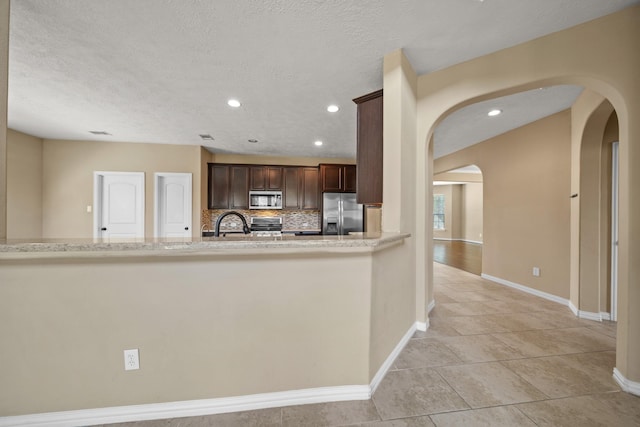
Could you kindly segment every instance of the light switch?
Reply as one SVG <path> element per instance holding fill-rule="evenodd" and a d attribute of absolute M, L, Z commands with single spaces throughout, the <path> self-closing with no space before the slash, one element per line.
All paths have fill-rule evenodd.
<path fill-rule="evenodd" d="M 92 211 L 92 207 L 91 205 L 87 205 L 86 210 L 87 213 L 91 213 Z"/>

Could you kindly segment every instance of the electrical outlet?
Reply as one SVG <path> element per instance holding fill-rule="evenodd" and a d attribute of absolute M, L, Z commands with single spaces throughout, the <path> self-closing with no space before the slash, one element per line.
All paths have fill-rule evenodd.
<path fill-rule="evenodd" d="M 533 276 L 535 277 L 539 277 L 540 275 L 540 268 L 538 267 L 533 267 Z"/>
<path fill-rule="evenodd" d="M 124 358 L 125 370 L 136 370 L 140 368 L 139 363 L 139 354 L 138 349 L 130 349 L 128 350 L 124 350 Z"/>

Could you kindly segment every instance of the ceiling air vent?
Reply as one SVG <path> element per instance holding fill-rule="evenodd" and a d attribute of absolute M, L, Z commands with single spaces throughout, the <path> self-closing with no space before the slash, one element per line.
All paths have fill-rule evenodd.
<path fill-rule="evenodd" d="M 91 133 L 95 135 L 108 135 L 110 136 L 111 134 L 105 131 L 88 131 Z"/>
<path fill-rule="evenodd" d="M 213 141 L 214 139 L 211 135 L 207 134 L 200 134 L 201 139 L 207 141 Z"/>

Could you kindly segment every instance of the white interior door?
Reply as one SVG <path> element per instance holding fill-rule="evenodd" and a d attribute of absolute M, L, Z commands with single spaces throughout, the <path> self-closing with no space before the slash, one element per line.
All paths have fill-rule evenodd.
<path fill-rule="evenodd" d="M 619 188 L 619 180 L 618 176 L 619 164 L 619 142 L 614 142 L 612 146 L 612 178 L 611 223 L 611 310 L 611 321 L 617 321 L 618 266 L 618 210 Z"/>
<path fill-rule="evenodd" d="M 94 220 L 94 237 L 103 238 L 144 238 L 144 172 L 94 172 L 94 205 L 95 209 Z"/>
<path fill-rule="evenodd" d="M 155 226 L 154 233 L 155 237 L 181 238 L 192 236 L 192 173 L 155 173 Z"/>

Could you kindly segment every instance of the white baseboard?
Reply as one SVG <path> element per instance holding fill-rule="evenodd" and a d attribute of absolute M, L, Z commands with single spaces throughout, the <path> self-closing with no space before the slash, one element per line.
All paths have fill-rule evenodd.
<path fill-rule="evenodd" d="M 596 313 L 584 311 L 582 310 L 578 310 L 577 316 L 580 318 L 588 320 L 596 321 L 601 322 L 603 319 L 601 315 L 601 313 Z"/>
<path fill-rule="evenodd" d="M 295 405 L 353 400 L 369 400 L 384 377 L 415 332 L 420 323 L 416 322 L 404 335 L 379 369 L 370 384 L 326 387 L 220 398 L 137 405 L 46 413 L 0 417 L 0 427 L 57 427 L 84 426 L 174 418 L 210 415 Z"/>
<path fill-rule="evenodd" d="M 575 316 L 579 316 L 579 311 L 577 307 L 570 301 L 568 302 L 568 306 Z"/>
<path fill-rule="evenodd" d="M 435 299 L 430 301 L 427 307 L 427 314 L 429 314 L 435 307 Z"/>
<path fill-rule="evenodd" d="M 482 272 L 481 277 L 494 282 L 500 284 L 543 298 L 563 305 L 571 308 L 570 301 L 567 299 L 522 285 L 503 279 L 499 278 L 483 273 Z"/>
<path fill-rule="evenodd" d="M 579 310 L 570 300 L 568 305 L 574 315 L 580 318 L 588 320 L 596 321 L 611 320 L 610 313 L 602 312 L 597 313 L 589 312 L 583 310 Z"/>
<path fill-rule="evenodd" d="M 503 279 L 492 276 L 482 273 L 481 277 L 494 282 L 546 299 L 566 306 L 570 308 L 574 315 L 580 318 L 588 320 L 597 321 L 610 320 L 610 314 L 603 312 L 596 313 L 579 310 L 570 300 L 541 291 Z"/>
<path fill-rule="evenodd" d="M 460 241 L 469 243 L 473 243 L 482 245 L 483 243 L 483 241 L 478 241 L 465 239 L 461 239 L 455 238 L 457 239 L 449 238 L 433 237 L 433 240 L 450 241 Z"/>
<path fill-rule="evenodd" d="M 623 391 L 640 397 L 640 382 L 631 381 L 624 377 L 618 369 L 614 367 L 613 373 L 613 377 L 615 381 L 619 384 Z"/>
<path fill-rule="evenodd" d="M 429 326 L 429 322 L 428 321 L 426 322 L 416 322 L 416 330 L 424 332 L 427 331 L 427 330 Z"/>
<path fill-rule="evenodd" d="M 395 360 L 404 348 L 414 334 L 418 327 L 419 322 L 415 322 L 411 327 L 404 335 L 379 369 L 369 385 L 370 392 L 369 397 L 373 395 L 382 380 L 392 366 Z M 425 331 L 427 325 L 425 325 Z"/>

